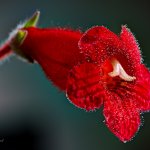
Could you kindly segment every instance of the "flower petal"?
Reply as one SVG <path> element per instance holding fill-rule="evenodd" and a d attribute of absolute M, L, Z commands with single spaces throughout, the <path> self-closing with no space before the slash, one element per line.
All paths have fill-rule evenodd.
<path fill-rule="evenodd" d="M 104 102 L 104 110 L 103 110 L 106 122 L 105 122 L 108 127 L 121 141 L 125 142 L 131 140 L 135 134 L 138 130 L 140 125 L 140 116 L 135 104 L 132 101 L 132 99 L 126 99 L 125 94 L 124 97 L 119 96 L 116 94 L 111 92 L 107 92 L 105 101 Z"/>
<path fill-rule="evenodd" d="M 102 26 L 95 26 L 85 32 L 80 40 L 78 44 L 81 50 L 87 58 L 89 56 L 91 60 L 97 62 L 101 62 L 111 56 L 114 55 L 115 51 L 115 50 L 120 48 L 120 41 L 117 35 L 112 32 L 106 28 Z"/>
<path fill-rule="evenodd" d="M 78 66 L 75 66 L 71 71 L 68 78 L 67 87 L 67 95 L 69 99 L 72 103 L 78 107 L 82 108 L 88 111 L 93 110 L 100 107 L 102 105 L 104 92 L 100 82 L 100 74 L 102 73 L 100 68 L 94 64 L 86 62 Z"/>
<path fill-rule="evenodd" d="M 85 58 L 91 62 L 102 64 L 104 61 L 113 57 L 117 59 L 121 64 L 126 72 L 131 76 L 135 76 L 139 67 L 141 58 L 139 49 L 134 37 L 133 36 L 131 32 L 129 34 L 129 31 L 128 30 L 126 31 L 123 27 L 123 29 L 121 34 L 120 37 L 115 34 L 106 28 L 102 26 L 96 26 L 86 31 L 83 35 L 80 40 L 78 44 L 81 51 L 84 55 Z M 133 50 L 130 49 L 134 48 L 133 49 Z M 127 31 L 128 33 L 127 35 Z M 128 39 L 129 37 L 129 41 Z M 134 52 L 135 50 L 135 54 Z"/>
<path fill-rule="evenodd" d="M 146 111 L 150 111 L 150 74 L 149 70 L 144 66 L 146 65 L 141 64 L 141 66 L 140 66 L 138 75 L 136 83 L 134 85 L 128 84 L 128 86 L 129 87 L 126 89 L 131 91 L 131 95 L 134 97 L 135 101 L 135 102 L 137 105 L 137 106 L 141 112 Z"/>
<path fill-rule="evenodd" d="M 148 69 L 142 64 L 141 64 L 139 69 L 138 76 L 137 76 L 135 81 L 133 82 L 122 82 L 114 92 L 121 95 L 125 95 L 126 99 L 132 99 L 132 100 L 136 105 L 140 112 L 150 111 L 150 73 Z"/>
<path fill-rule="evenodd" d="M 124 67 L 124 69 L 130 71 L 127 73 L 134 75 L 135 77 L 137 73 L 140 66 L 140 64 L 142 60 L 141 54 L 140 51 L 139 45 L 136 40 L 134 36 L 130 30 L 125 26 L 122 26 L 121 35 L 120 33 L 120 38 L 122 45 L 122 55 L 123 53 L 125 58 L 126 56 L 127 60 L 125 62 L 123 57 L 120 57 L 120 60 L 124 60 L 122 61 L 121 62 Z"/>
<path fill-rule="evenodd" d="M 147 69 L 143 63 L 141 66 L 140 72 L 141 70 L 141 88 L 142 86 L 143 90 L 138 91 L 144 95 L 143 97 L 143 101 L 141 101 L 142 103 L 140 105 L 140 110 L 143 111 L 150 111 L 150 70 L 149 72 L 148 67 Z"/>
<path fill-rule="evenodd" d="M 129 29 L 124 25 L 123 27 L 122 25 L 121 35 L 120 33 L 120 38 L 123 44 L 124 49 L 128 55 L 130 55 L 131 60 L 132 58 L 132 63 L 137 63 L 141 62 L 141 55 L 139 45 L 136 40 L 134 36 L 130 30 L 131 29 Z"/>

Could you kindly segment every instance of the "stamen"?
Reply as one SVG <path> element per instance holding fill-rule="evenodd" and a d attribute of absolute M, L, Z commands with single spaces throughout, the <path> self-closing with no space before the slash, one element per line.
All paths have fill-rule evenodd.
<path fill-rule="evenodd" d="M 136 77 L 128 75 L 123 68 L 117 59 L 112 59 L 111 62 L 113 69 L 113 71 L 107 74 L 110 75 L 108 76 L 114 77 L 118 76 L 122 79 L 126 81 L 132 81 L 136 79 Z"/>

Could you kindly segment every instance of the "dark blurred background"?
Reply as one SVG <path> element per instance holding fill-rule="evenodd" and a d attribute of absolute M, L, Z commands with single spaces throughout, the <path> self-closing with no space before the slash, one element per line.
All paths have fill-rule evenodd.
<path fill-rule="evenodd" d="M 141 127 L 135 138 L 131 141 L 125 144 L 119 141 L 108 129 L 103 122 L 104 118 L 101 110 L 94 112 L 87 113 L 84 111 L 76 108 L 66 99 L 65 94 L 60 91 L 51 84 L 46 78 L 38 65 L 31 65 L 21 61 L 16 57 L 12 57 L 0 65 L 0 150 L 52 150 L 135 150 L 149 150 L 150 128 L 150 113 L 143 114 L 144 119 L 143 120 L 144 126 Z M 32 15 L 34 11 L 39 10 L 41 11 L 41 16 L 39 24 L 40 27 L 50 27 L 54 26 L 80 28 L 84 31 L 94 25 L 104 25 L 116 33 L 119 33 L 122 24 L 127 24 L 138 40 L 143 53 L 144 61 L 150 67 L 150 44 L 149 40 L 150 30 L 150 6 L 148 1 L 128 0 L 124 1 L 124 0 L 75 0 L 24 0 L 0 0 L 0 42 L 7 38 L 9 33 L 19 22 Z"/>

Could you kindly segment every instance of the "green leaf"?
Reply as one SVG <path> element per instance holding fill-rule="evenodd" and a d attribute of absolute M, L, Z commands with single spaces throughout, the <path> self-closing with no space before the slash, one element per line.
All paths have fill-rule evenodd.
<path fill-rule="evenodd" d="M 37 25 L 40 15 L 40 11 L 36 11 L 32 17 L 25 22 L 24 28 L 33 27 L 35 27 Z"/>
<path fill-rule="evenodd" d="M 20 46 L 22 44 L 27 35 L 27 31 L 22 30 L 18 30 L 18 31 L 15 37 L 15 42 L 19 44 Z"/>

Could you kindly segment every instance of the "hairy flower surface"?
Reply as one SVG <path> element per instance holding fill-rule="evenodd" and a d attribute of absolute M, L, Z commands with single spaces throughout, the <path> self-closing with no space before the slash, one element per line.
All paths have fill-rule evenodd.
<path fill-rule="evenodd" d="M 142 60 L 139 47 L 132 33 L 126 26 L 122 26 L 122 30 L 119 36 L 102 26 L 94 26 L 83 34 L 81 32 L 69 29 L 61 28 L 37 28 L 36 24 L 39 17 L 39 11 L 32 18 L 16 29 L 5 44 L 0 47 L 0 58 L 3 58 L 12 53 L 12 51 L 28 61 L 32 63 L 36 62 L 40 64 L 47 77 L 60 89 L 66 92 L 66 96 L 72 104 L 87 111 L 92 111 L 99 108 L 103 105 L 104 106 L 103 113 L 105 118 L 105 122 L 108 127 L 121 141 L 125 142 L 131 140 L 139 128 L 141 123 L 140 118 L 140 113 L 150 110 L 150 73 L 149 71 L 142 62 Z"/>
<path fill-rule="evenodd" d="M 49 79 L 53 82 L 53 84 L 60 88 L 62 90 L 66 90 L 66 86 L 67 78 L 69 72 L 73 67 L 73 66 L 77 65 L 80 60 L 81 60 L 81 56 L 79 52 L 78 43 L 79 40 L 82 34 L 78 31 L 73 31 L 68 29 L 58 28 L 41 29 L 31 27 L 33 28 L 29 28 L 22 30 L 27 32 L 27 36 L 22 44 L 19 48 L 25 55 L 30 57 L 33 61 L 37 61 L 41 66 Z"/>
<path fill-rule="evenodd" d="M 138 130 L 140 125 L 140 113 L 144 111 L 150 111 L 150 74 L 148 69 L 142 64 L 141 59 L 140 51 L 137 43 L 133 35 L 125 25 L 122 28 L 121 34 L 118 36 L 109 30 L 104 27 L 97 26 L 90 29 L 83 35 L 79 42 L 79 46 L 84 56 L 85 61 L 76 66 L 71 70 L 68 78 L 67 87 L 67 95 L 70 101 L 78 107 L 82 108 L 88 111 L 97 109 L 103 104 L 105 109 L 103 111 L 105 119 L 105 122 L 108 127 L 120 140 L 125 142 L 130 140 L 135 134 Z"/>

